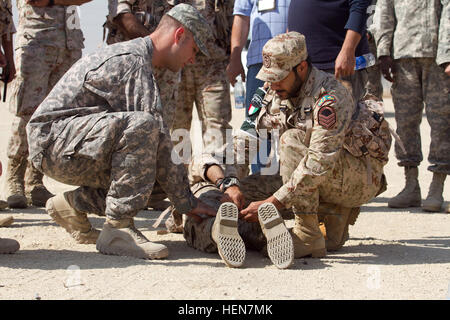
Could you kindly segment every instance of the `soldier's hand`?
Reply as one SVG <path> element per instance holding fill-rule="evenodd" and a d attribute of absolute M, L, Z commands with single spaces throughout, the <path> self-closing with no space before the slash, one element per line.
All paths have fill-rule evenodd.
<path fill-rule="evenodd" d="M 450 75 L 450 64 L 449 62 L 445 68 L 445 72 L 449 77 Z"/>
<path fill-rule="evenodd" d="M 189 212 L 186 214 L 194 218 L 195 221 L 200 222 L 205 218 L 212 216 L 212 217 L 216 216 L 216 212 L 214 209 L 207 205 L 203 202 L 201 200 L 197 199 L 197 206 Z"/>
<path fill-rule="evenodd" d="M 26 0 L 26 3 L 33 6 L 40 7 L 44 7 L 48 6 L 49 2 L 49 0 Z"/>
<path fill-rule="evenodd" d="M 394 80 L 393 78 L 394 68 L 393 59 L 389 56 L 381 56 L 380 58 L 379 56 L 380 66 L 381 72 L 385 79 L 391 82 L 395 81 Z"/>
<path fill-rule="evenodd" d="M 235 56 L 237 57 L 236 58 L 232 57 L 229 64 L 227 65 L 226 72 L 228 79 L 233 87 L 236 82 L 237 75 L 241 75 L 242 81 L 245 82 L 245 73 L 240 57 Z"/>
<path fill-rule="evenodd" d="M 350 50 L 346 50 L 342 49 L 339 53 L 337 59 L 336 57 L 335 66 L 335 78 L 337 79 L 339 78 L 353 75 L 355 71 L 354 70 L 356 62 L 356 59 L 354 54 L 355 53 Z"/>
<path fill-rule="evenodd" d="M 257 222 L 258 220 L 258 210 L 259 206 L 266 202 L 264 201 L 258 201 L 254 202 L 251 202 L 244 210 L 240 211 L 240 213 L 239 217 L 244 220 L 248 222 Z"/>
<path fill-rule="evenodd" d="M 244 203 L 244 197 L 241 191 L 238 186 L 231 186 L 225 191 L 223 196 L 221 200 L 221 203 L 227 202 L 231 202 L 235 204 L 238 208 L 240 211 L 243 207 Z"/>
<path fill-rule="evenodd" d="M 270 197 L 264 200 L 260 201 L 251 202 L 246 209 L 240 211 L 240 213 L 239 217 L 244 220 L 248 222 L 257 222 L 258 220 L 258 210 L 259 206 L 265 203 L 272 203 L 277 209 L 278 210 L 282 209 L 285 206 L 273 196 L 270 196 Z"/>

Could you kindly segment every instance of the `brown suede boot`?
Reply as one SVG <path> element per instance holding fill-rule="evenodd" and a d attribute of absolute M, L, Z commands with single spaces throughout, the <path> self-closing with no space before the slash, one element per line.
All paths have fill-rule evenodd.
<path fill-rule="evenodd" d="M 8 195 L 7 200 L 8 206 L 11 208 L 27 208 L 27 199 L 25 195 L 24 188 L 24 177 L 26 169 L 27 163 L 27 159 L 9 159 L 7 169 L 7 191 Z"/>
<path fill-rule="evenodd" d="M 108 217 L 98 238 L 96 246 L 97 250 L 101 253 L 109 255 L 128 256 L 144 259 L 160 259 L 168 257 L 169 252 L 167 247 L 161 244 L 151 242 L 134 226 L 134 222 L 132 218 L 128 218 L 119 220 L 114 220 L 109 218 Z"/>
<path fill-rule="evenodd" d="M 349 208 L 337 205 L 329 204 L 326 208 L 321 205 L 321 208 L 319 208 L 319 212 L 324 215 L 324 222 L 321 231 L 325 238 L 326 246 L 327 251 L 336 251 L 342 248 L 345 242 L 349 239 L 349 235 L 348 230 L 350 223 L 350 217 L 353 217 L 353 211 L 358 211 L 359 213 L 359 208 Z M 320 211 L 322 210 L 326 210 L 326 212 Z"/>
<path fill-rule="evenodd" d="M 31 200 L 32 205 L 38 207 L 45 207 L 47 200 L 54 196 L 54 195 L 47 190 L 43 183 L 43 174 L 32 166 L 31 162 L 28 162 L 27 171 L 25 177 L 26 193 Z"/>
<path fill-rule="evenodd" d="M 54 221 L 61 226 L 74 238 L 77 243 L 84 244 L 95 244 L 100 232 L 94 228 L 92 226 L 88 219 L 86 214 L 78 211 L 72 207 L 70 205 L 66 198 L 65 193 L 59 194 L 51 198 L 47 201 L 46 208 L 47 213 L 51 216 Z"/>
<path fill-rule="evenodd" d="M 406 181 L 404 189 L 396 196 L 392 198 L 388 201 L 388 206 L 392 208 L 396 208 L 421 207 L 421 195 L 420 186 L 418 180 L 418 167 L 405 167 L 405 175 Z"/>
<path fill-rule="evenodd" d="M 444 187 L 444 183 L 447 175 L 444 173 L 437 173 L 433 173 L 433 178 L 429 188 L 428 196 L 423 202 L 422 206 L 423 210 L 431 212 L 438 212 L 441 210 L 443 202 L 443 195 L 442 195 Z"/>
<path fill-rule="evenodd" d="M 294 258 L 300 258 L 309 256 L 316 258 L 324 257 L 326 254 L 326 249 L 325 240 L 319 226 L 318 216 L 315 214 L 301 214 L 295 213 L 295 223 L 291 232 L 294 248 Z"/>

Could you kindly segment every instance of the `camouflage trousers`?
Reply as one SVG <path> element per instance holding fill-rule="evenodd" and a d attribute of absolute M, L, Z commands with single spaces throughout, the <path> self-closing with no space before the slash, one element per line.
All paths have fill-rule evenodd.
<path fill-rule="evenodd" d="M 278 175 L 261 175 L 257 174 L 245 177 L 241 181 L 241 190 L 245 198 L 245 206 L 254 201 L 259 201 L 268 198 L 282 186 L 282 178 Z M 212 253 L 217 251 L 217 247 L 211 236 L 212 228 L 215 218 L 210 218 L 204 219 L 201 223 L 197 223 L 194 219 L 188 216 L 185 221 L 183 233 L 188 245 L 199 250 Z M 266 246 L 266 240 L 261 230 L 259 223 L 252 223 L 242 220 L 238 220 L 238 231 L 248 249 L 260 251 Z M 223 194 L 215 185 L 207 182 L 201 182 L 192 186 L 191 189 L 194 195 L 217 211 L 220 205 Z M 284 219 L 293 218 L 291 210 L 283 210 L 281 213 Z"/>
<path fill-rule="evenodd" d="M 171 178 L 176 175 L 182 177 L 186 175 L 185 168 L 181 165 L 172 165 L 171 156 L 172 145 L 169 136 L 160 132 L 160 121 L 155 119 L 151 114 L 144 112 L 119 112 L 78 117 L 70 120 L 51 146 L 40 155 L 33 158 L 33 164 L 45 174 L 54 179 L 63 183 L 80 187 L 70 193 L 68 200 L 75 209 L 82 212 L 108 216 L 112 219 L 121 219 L 134 217 L 138 211 L 146 207 L 155 179 L 158 180 L 180 212 L 185 213 L 191 209 L 192 205 L 186 177 L 186 187 L 170 184 Z"/>
<path fill-rule="evenodd" d="M 190 130 L 192 118 L 193 105 L 195 102 L 199 118 L 202 124 L 202 132 L 204 152 L 211 154 L 218 150 L 223 150 L 227 129 L 231 129 L 231 108 L 229 83 L 226 77 L 225 71 L 227 64 L 226 60 L 221 61 L 205 59 L 193 65 L 186 66 L 182 71 L 181 78 L 176 96 L 176 109 L 172 131 L 180 128 Z"/>
<path fill-rule="evenodd" d="M 70 50 L 52 47 L 41 47 L 29 46 L 16 49 L 16 60 L 17 74 L 13 83 L 12 94 L 9 104 L 10 111 L 16 115 L 12 124 L 12 134 L 9 140 L 7 158 L 23 161 L 28 157 L 28 148 L 27 137 L 25 128 L 32 114 L 58 81 L 65 73 L 81 56 L 81 50 Z"/>
<path fill-rule="evenodd" d="M 367 75 L 366 92 L 373 95 L 382 101 L 383 95 L 383 88 L 381 78 L 381 73 L 380 66 L 377 59 L 377 63 L 374 66 L 367 68 Z M 368 40 L 369 46 L 369 50 L 376 58 L 377 54 L 376 45 L 373 36 Z"/>
<path fill-rule="evenodd" d="M 295 213 L 302 213 L 317 214 L 319 211 L 319 203 L 331 203 L 349 208 L 358 207 L 374 198 L 384 186 L 383 169 L 383 164 L 379 160 L 369 157 L 370 165 L 370 170 L 363 158 L 356 158 L 344 149 L 342 149 L 333 169 L 326 174 L 324 183 L 317 188 L 310 188 L 306 185 L 295 190 L 295 198 L 292 203 L 292 208 Z M 304 144 L 305 132 L 299 129 L 289 129 L 280 137 L 280 174 L 284 183 L 288 182 L 293 174 L 297 174 L 295 171 L 308 152 L 308 148 Z"/>
<path fill-rule="evenodd" d="M 431 165 L 428 169 L 433 172 L 450 174 L 450 79 L 439 66 L 437 66 L 433 58 L 413 58 L 409 59 L 399 59 L 394 61 L 395 72 L 394 77 L 394 82 L 391 89 L 395 112 L 395 118 L 397 126 L 397 131 L 406 149 L 405 155 L 396 142 L 395 146 L 396 156 L 399 161 L 399 166 L 418 166 L 423 159 L 421 142 L 420 125 L 423 115 L 423 109 L 425 105 L 426 116 L 431 129 L 431 139 L 428 160 Z"/>

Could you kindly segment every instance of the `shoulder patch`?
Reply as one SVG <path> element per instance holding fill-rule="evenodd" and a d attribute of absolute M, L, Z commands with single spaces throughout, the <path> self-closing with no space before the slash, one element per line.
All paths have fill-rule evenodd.
<path fill-rule="evenodd" d="M 337 101 L 336 100 L 335 96 L 328 94 L 326 94 L 320 98 L 316 103 L 316 107 L 320 107 L 319 108 L 324 105 L 328 105 L 333 103 Z"/>
<path fill-rule="evenodd" d="M 319 109 L 318 116 L 318 124 L 325 128 L 325 129 L 329 129 L 333 128 L 337 121 L 337 119 L 336 112 L 334 108 L 330 106 L 323 106 Z"/>

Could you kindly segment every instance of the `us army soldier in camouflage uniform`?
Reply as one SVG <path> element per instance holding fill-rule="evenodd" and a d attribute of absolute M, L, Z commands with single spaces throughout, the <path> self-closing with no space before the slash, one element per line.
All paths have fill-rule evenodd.
<path fill-rule="evenodd" d="M 0 0 L 0 36 L 1 46 L 5 54 L 0 50 L 0 66 L 3 70 L 1 78 L 6 83 L 12 80 L 15 74 L 15 67 L 13 57 L 12 35 L 15 31 L 15 29 L 12 17 L 11 4 L 11 0 Z M 20 244 L 16 240 L 10 239 L 0 238 L 0 254 L 7 254 L 16 252 L 20 248 Z M 0 217 L 0 227 L 5 227 L 11 225 L 13 222 L 13 216 L 7 216 L 5 217 Z M 0 210 L 6 209 L 7 203 L 4 201 L 0 200 Z M 0 177 L 2 174 L 2 165 L 0 161 Z M 10 72 L 5 72 L 8 68 Z"/>
<path fill-rule="evenodd" d="M 383 74 L 387 80 L 393 82 L 391 91 L 395 110 L 395 118 L 397 125 L 397 132 L 406 148 L 405 154 L 396 143 L 396 155 L 400 166 L 404 167 L 406 180 L 405 188 L 388 202 L 389 207 L 400 208 L 421 206 L 421 193 L 418 178 L 418 167 L 423 159 L 421 148 L 420 127 L 424 105 L 428 122 L 431 128 L 431 141 L 428 159 L 430 165 L 427 169 L 433 173 L 433 177 L 426 200 L 422 204 L 422 208 L 427 211 L 440 211 L 443 203 L 442 193 L 446 177 L 450 172 L 450 66 L 450 1 L 430 0 L 431 1 L 379 0 L 377 10 L 380 16 L 377 40 L 377 48 Z"/>
<path fill-rule="evenodd" d="M 108 32 L 106 40 L 107 44 L 112 44 L 148 35 L 155 30 L 163 15 L 174 6 L 175 1 L 171 0 L 108 0 L 108 7 L 109 13 L 105 24 L 105 28 Z M 172 125 L 175 108 L 171 107 L 175 104 L 175 96 L 179 81 L 180 72 L 173 72 L 168 69 L 163 69 L 155 67 L 153 71 L 159 90 L 163 108 L 163 118 L 170 129 Z M 163 200 L 167 197 L 158 182 L 156 182 L 148 206 L 156 210 L 163 210 L 168 206 Z M 178 1 L 182 3 L 187 1 Z"/>
<path fill-rule="evenodd" d="M 19 25 L 16 44 L 17 70 L 17 77 L 12 90 L 12 97 L 10 101 L 10 111 L 16 115 L 12 124 L 12 135 L 9 141 L 8 152 L 7 184 L 8 190 L 8 203 L 11 208 L 27 208 L 26 190 L 34 206 L 45 206 L 46 200 L 53 195 L 44 186 L 42 181 L 43 175 L 27 161 L 28 149 L 25 127 L 33 113 L 63 74 L 69 69 L 71 65 L 81 57 L 81 50 L 83 46 L 83 35 L 80 29 L 76 5 L 80 5 L 91 0 L 74 0 L 64 1 L 56 0 L 52 2 L 48 0 L 18 0 L 17 4 L 19 15 Z"/>
<path fill-rule="evenodd" d="M 146 36 L 155 30 L 163 15 L 173 7 L 175 1 L 161 0 L 108 0 L 108 7 L 109 12 L 105 26 L 108 31 L 106 42 L 112 44 L 133 39 L 140 37 Z M 163 115 L 165 121 L 170 128 L 173 121 L 174 108 L 165 108 L 165 106 L 174 105 L 174 96 L 178 83 L 179 72 L 174 72 L 168 69 L 163 70 L 155 66 L 154 71 L 154 75 L 157 82 L 164 111 Z"/>
<path fill-rule="evenodd" d="M 334 77 L 315 68 L 307 61 L 307 51 L 304 36 L 296 32 L 290 32 L 275 37 L 267 42 L 263 49 L 263 67 L 257 77 L 271 86 L 267 93 L 269 104 L 260 114 L 257 121 L 257 129 L 280 129 L 280 167 L 281 183 L 276 183 L 276 175 L 272 180 L 273 188 L 265 184 L 264 180 L 255 176 L 249 186 L 242 184 L 244 197 L 247 190 L 263 190 L 259 195 L 255 194 L 251 196 L 255 201 L 250 203 L 247 208 L 241 211 L 241 216 L 244 221 L 253 222 L 259 220 L 264 235 L 270 235 L 273 226 L 277 226 L 276 235 L 281 236 L 283 233 L 277 210 L 292 210 L 295 215 L 295 226 L 290 232 L 293 240 L 294 256 L 298 258 L 306 256 L 323 257 L 327 249 L 331 251 L 340 249 L 348 237 L 348 225 L 353 224 L 359 212 L 359 207 L 370 200 L 385 187 L 383 179 L 383 166 L 387 163 L 371 156 L 367 158 L 370 168 L 364 159 L 354 156 L 344 148 L 344 139 L 351 120 L 354 104 L 349 92 Z M 208 226 L 205 221 L 197 227 L 186 220 L 185 231 L 188 235 L 187 242 L 200 249 L 205 248 L 208 238 L 212 249 L 218 242 L 213 240 L 214 228 L 210 221 Z M 281 247 L 274 241 L 269 241 L 269 236 L 266 249 L 278 266 L 285 267 L 289 265 L 289 246 L 287 241 L 283 241 Z M 319 212 L 325 227 L 324 233 L 319 229 Z M 248 243 L 245 233 L 238 230 L 244 242 Z M 270 216 L 276 223 L 272 224 L 265 219 Z M 202 239 L 202 243 L 188 238 Z M 276 256 L 275 252 L 283 252 L 282 256 Z M 253 239 L 257 239 L 259 235 L 253 233 Z M 261 233 L 257 242 L 261 245 Z M 223 216 L 219 210 L 217 217 Z M 326 231 L 327 240 L 323 237 Z M 191 237 L 193 231 L 195 236 Z"/>
<path fill-rule="evenodd" d="M 204 54 L 208 54 L 204 44 L 209 35 L 207 23 L 193 7 L 179 4 L 165 15 L 156 31 L 149 36 L 109 46 L 80 60 L 63 77 L 36 111 L 27 126 L 27 130 L 30 143 L 30 157 L 36 167 L 55 179 L 68 184 L 80 186 L 77 190 L 58 195 L 48 201 L 46 208 L 51 217 L 68 231 L 79 243 L 97 243 L 97 249 L 104 254 L 124 255 L 142 258 L 163 258 L 168 256 L 168 249 L 163 245 L 150 242 L 134 227 L 133 218 L 148 202 L 154 181 L 158 180 L 179 212 L 183 214 L 215 214 L 210 208 L 197 201 L 190 191 L 184 165 L 175 165 L 171 158 L 172 146 L 167 126 L 163 119 L 161 102 L 158 89 L 152 72 L 153 66 L 178 71 L 184 64 L 193 63 L 199 47 Z M 86 213 L 106 214 L 106 221 L 100 234 L 91 226 Z"/>

